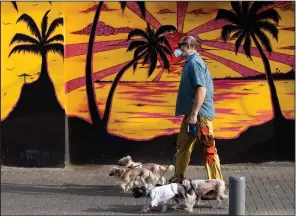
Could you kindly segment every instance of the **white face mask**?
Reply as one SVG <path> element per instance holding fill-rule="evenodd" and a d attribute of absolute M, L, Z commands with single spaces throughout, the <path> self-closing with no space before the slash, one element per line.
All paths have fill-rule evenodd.
<path fill-rule="evenodd" d="M 174 55 L 177 57 L 181 57 L 182 53 L 183 53 L 180 49 L 176 49 L 174 52 Z"/>

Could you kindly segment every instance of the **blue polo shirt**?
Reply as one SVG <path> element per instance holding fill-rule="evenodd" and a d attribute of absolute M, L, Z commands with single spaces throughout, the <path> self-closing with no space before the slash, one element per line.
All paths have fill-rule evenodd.
<path fill-rule="evenodd" d="M 178 92 L 176 105 L 176 109 L 175 116 L 190 114 L 191 113 L 194 102 L 195 95 L 197 86 L 201 86 L 206 88 L 206 93 L 204 102 L 202 106 L 199 111 L 199 115 L 209 117 L 207 118 L 214 119 L 215 115 L 215 112 L 213 100 L 213 81 L 210 73 L 205 63 L 202 59 L 198 53 L 196 53 L 191 55 L 186 58 L 184 67 L 182 73 Z"/>

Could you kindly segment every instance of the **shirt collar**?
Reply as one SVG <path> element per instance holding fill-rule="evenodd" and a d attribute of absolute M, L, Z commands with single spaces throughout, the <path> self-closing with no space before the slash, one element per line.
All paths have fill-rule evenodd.
<path fill-rule="evenodd" d="M 198 53 L 195 53 L 186 57 L 185 62 L 189 61 L 196 57 L 197 54 L 198 56 Z"/>

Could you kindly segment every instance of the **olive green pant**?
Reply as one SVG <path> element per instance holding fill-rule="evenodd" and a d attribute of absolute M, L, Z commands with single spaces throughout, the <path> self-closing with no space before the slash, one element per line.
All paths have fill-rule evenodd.
<path fill-rule="evenodd" d="M 213 130 L 212 120 L 208 118 L 203 116 L 198 116 L 198 130 L 196 136 L 190 136 L 187 131 L 188 124 L 183 120 L 181 127 L 180 132 L 177 139 L 176 147 L 177 151 L 176 155 L 175 174 L 175 178 L 179 179 L 183 179 L 185 171 L 190 161 L 191 154 L 194 147 L 197 141 L 201 141 L 199 144 L 205 158 L 205 166 L 207 173 L 208 179 L 218 179 L 223 180 L 223 177 L 221 173 L 220 166 L 220 162 L 215 145 Z"/>

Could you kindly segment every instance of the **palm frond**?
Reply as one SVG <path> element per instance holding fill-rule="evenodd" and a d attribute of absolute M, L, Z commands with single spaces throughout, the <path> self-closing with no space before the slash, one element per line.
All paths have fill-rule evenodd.
<path fill-rule="evenodd" d="M 46 41 L 45 44 L 49 44 L 56 41 L 56 42 L 61 41 L 59 42 L 64 42 L 64 36 L 61 34 L 57 34 L 59 35 L 56 35 Z"/>
<path fill-rule="evenodd" d="M 267 1 L 255 1 L 252 5 L 249 11 L 249 16 L 252 17 L 256 16 L 258 12 L 262 10 L 265 7 L 269 6 L 273 4 L 273 2 Z"/>
<path fill-rule="evenodd" d="M 241 3 L 237 1 L 231 1 L 231 5 L 236 14 L 240 17 L 242 14 Z"/>
<path fill-rule="evenodd" d="M 256 21 L 271 20 L 275 22 L 277 24 L 280 22 L 278 21 L 282 19 L 281 18 L 279 14 L 276 10 L 272 9 L 268 9 L 268 10 L 258 13 L 255 18 Z"/>
<path fill-rule="evenodd" d="M 134 53 L 134 59 L 138 57 L 138 56 L 144 52 L 146 52 L 148 47 L 147 45 L 143 45 L 145 46 L 141 46 L 137 48 L 136 49 Z M 136 61 L 133 65 L 133 71 L 135 74 L 136 68 L 137 70 L 138 61 Z"/>
<path fill-rule="evenodd" d="M 146 8 L 145 6 L 145 2 L 141 2 L 143 1 L 139 2 L 136 2 L 136 3 L 140 10 L 141 14 L 143 17 L 144 19 L 145 17 Z M 124 12 L 124 11 L 126 7 L 127 2 L 125 1 L 119 1 L 122 12 L 123 14 Z"/>
<path fill-rule="evenodd" d="M 157 39 L 156 40 L 157 44 L 159 45 L 160 44 L 164 44 L 169 50 L 171 54 L 172 52 L 172 50 L 170 45 L 166 37 L 164 36 L 162 36 Z"/>
<path fill-rule="evenodd" d="M 143 66 L 148 63 L 149 60 L 151 55 L 151 52 L 148 51 L 144 58 L 144 59 L 142 63 Z"/>
<path fill-rule="evenodd" d="M 143 45 L 145 46 L 138 47 L 134 52 L 134 58 L 137 58 L 141 53 L 142 55 L 142 52 L 146 51 L 146 50 L 148 47 L 148 45 Z"/>
<path fill-rule="evenodd" d="M 165 33 L 170 32 L 176 32 L 177 30 L 175 26 L 171 25 L 164 25 L 159 28 L 158 29 L 155 34 L 155 39 L 157 39 Z"/>
<path fill-rule="evenodd" d="M 220 20 L 224 20 L 230 22 L 230 23 L 240 25 L 239 19 L 238 15 L 230 11 L 223 9 L 218 9 L 218 12 L 216 16 L 215 21 Z"/>
<path fill-rule="evenodd" d="M 135 29 L 129 33 L 128 36 L 127 40 L 129 41 L 130 40 L 134 37 L 140 36 L 144 38 L 148 41 L 149 41 L 149 37 L 146 32 L 140 29 Z"/>
<path fill-rule="evenodd" d="M 40 44 L 38 43 L 40 42 L 35 39 L 27 35 L 19 33 L 15 34 L 11 41 L 9 45 L 10 46 L 14 43 L 31 43 L 36 45 Z"/>
<path fill-rule="evenodd" d="M 134 59 L 135 59 L 141 54 L 144 52 L 146 52 L 148 47 L 147 45 L 139 47 L 135 50 L 134 55 Z M 136 61 L 133 65 L 133 71 L 134 73 L 137 67 L 138 61 Z"/>
<path fill-rule="evenodd" d="M 152 27 L 151 29 L 151 26 L 147 23 L 146 31 L 150 39 L 153 40 L 154 39 L 155 31 Z"/>
<path fill-rule="evenodd" d="M 41 41 L 41 37 L 40 32 L 35 22 L 32 17 L 26 14 L 22 14 L 18 19 L 16 23 L 20 22 L 24 22 L 28 25 L 27 26 L 32 34 L 37 37 L 39 41 Z"/>
<path fill-rule="evenodd" d="M 122 12 L 122 14 L 123 14 L 126 7 L 127 2 L 125 1 L 119 1 Z"/>
<path fill-rule="evenodd" d="M 256 29 L 255 32 L 254 31 L 256 37 L 258 37 L 259 41 L 268 52 L 271 53 L 272 51 L 272 49 L 270 41 L 265 33 L 259 29 Z"/>
<path fill-rule="evenodd" d="M 244 29 L 240 26 L 230 24 L 228 25 L 224 25 L 222 28 L 221 32 L 221 36 L 222 40 L 226 42 L 230 37 L 230 35 L 238 31 L 242 31 Z"/>
<path fill-rule="evenodd" d="M 235 43 L 235 53 L 237 54 L 238 51 L 240 46 L 241 46 L 242 42 L 244 39 L 246 35 L 246 32 L 242 32 L 238 38 Z"/>
<path fill-rule="evenodd" d="M 157 48 L 157 50 L 164 64 L 164 69 L 169 69 L 170 67 L 169 61 L 168 61 L 167 57 L 161 49 Z"/>
<path fill-rule="evenodd" d="M 46 54 L 50 52 L 57 53 L 61 55 L 63 58 L 64 56 L 64 48 L 63 44 L 56 43 L 53 43 L 45 45 Z"/>
<path fill-rule="evenodd" d="M 246 1 L 243 1 L 242 4 L 242 14 L 244 17 L 246 21 L 248 18 L 249 12 L 249 8 L 250 2 Z"/>
<path fill-rule="evenodd" d="M 157 55 L 158 57 L 156 49 L 152 48 L 151 50 L 150 57 L 150 66 L 148 72 L 148 77 L 150 77 L 154 71 L 156 67 L 157 63 Z"/>
<path fill-rule="evenodd" d="M 12 4 L 15 10 L 18 12 L 18 7 L 16 1 L 11 1 Z"/>
<path fill-rule="evenodd" d="M 146 9 L 145 2 L 143 1 L 137 1 L 136 4 L 137 4 L 139 8 L 143 18 L 147 17 L 146 16 Z"/>
<path fill-rule="evenodd" d="M 261 29 L 269 33 L 273 36 L 274 39 L 278 40 L 278 34 L 279 32 L 277 28 L 274 24 L 267 21 L 258 21 L 256 24 L 256 28 Z"/>
<path fill-rule="evenodd" d="M 145 41 L 132 41 L 129 45 L 127 51 L 131 51 L 139 47 L 146 45 L 148 43 Z"/>
<path fill-rule="evenodd" d="M 233 40 L 238 38 L 243 32 L 244 31 L 238 31 L 236 32 L 231 36 L 229 40 Z"/>
<path fill-rule="evenodd" d="M 172 50 L 170 50 L 165 46 L 158 44 L 157 47 L 161 48 L 163 51 L 172 57 Z"/>
<path fill-rule="evenodd" d="M 48 14 L 50 11 L 51 10 L 47 10 L 42 19 L 41 26 L 42 37 L 45 42 L 46 38 L 45 40 L 46 33 L 48 22 Z"/>
<path fill-rule="evenodd" d="M 251 50 L 250 52 L 251 48 L 251 41 L 250 34 L 247 32 L 245 40 L 243 46 L 244 51 L 246 56 L 252 60 L 251 55 Z"/>
<path fill-rule="evenodd" d="M 47 40 L 52 33 L 54 32 L 57 27 L 64 24 L 63 18 L 58 18 L 54 20 L 49 27 L 45 37 L 44 40 Z"/>
<path fill-rule="evenodd" d="M 9 56 L 9 58 L 12 54 L 17 53 L 23 52 L 24 53 L 31 53 L 36 55 L 40 55 L 40 47 L 37 45 L 27 44 L 25 45 L 18 45 L 16 46 L 10 51 Z"/>

